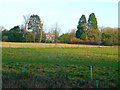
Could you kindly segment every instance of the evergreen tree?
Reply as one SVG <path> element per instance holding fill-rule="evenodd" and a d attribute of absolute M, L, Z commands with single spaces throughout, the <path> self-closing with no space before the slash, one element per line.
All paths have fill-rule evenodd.
<path fill-rule="evenodd" d="M 2 34 L 4 35 L 2 36 L 8 36 L 8 40 L 6 41 L 19 42 L 23 42 L 24 40 L 23 34 L 23 30 L 19 28 L 21 27 L 17 26 L 14 26 L 13 28 L 8 31 L 4 30 Z"/>
<path fill-rule="evenodd" d="M 98 29 L 97 22 L 97 20 L 94 13 L 91 13 L 89 16 L 88 23 L 88 27 L 95 29 Z"/>
<path fill-rule="evenodd" d="M 87 33 L 88 39 L 92 41 L 96 41 L 97 44 L 100 44 L 101 41 L 99 32 L 97 22 L 97 20 L 94 13 L 92 13 L 89 15 L 88 24 L 88 28 Z"/>
<path fill-rule="evenodd" d="M 86 40 L 85 36 L 86 38 L 86 19 L 85 15 L 82 15 L 80 19 L 79 20 L 76 33 L 76 37 L 81 39 L 82 40 Z"/>

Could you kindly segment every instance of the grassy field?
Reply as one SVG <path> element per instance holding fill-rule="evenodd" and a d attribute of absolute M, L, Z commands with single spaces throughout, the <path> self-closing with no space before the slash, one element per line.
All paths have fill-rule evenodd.
<path fill-rule="evenodd" d="M 17 43 L 13 42 L 0 42 L 0 47 L 11 47 L 16 48 L 20 47 L 33 48 L 46 47 L 100 47 L 97 45 L 91 45 L 77 44 L 68 44 L 56 43 L 58 44 L 52 43 L 23 43 L 15 42 Z M 110 47 L 108 46 L 102 46 L 105 47 Z"/>
<path fill-rule="evenodd" d="M 43 43 L 42 45 L 43 47 L 39 47 L 40 44 L 21 43 L 21 47 L 19 42 L 19 47 L 15 46 L 18 43 L 5 43 L 5 41 L 2 45 L 2 63 L 3 83 L 3 87 L 31 87 L 118 87 L 119 85 L 118 74 L 120 71 L 118 68 L 118 47 L 104 47 L 92 46 L 92 44 L 89 48 L 89 45 L 83 46 L 85 45 L 79 45 L 79 47 L 67 47 L 67 44 L 66 47 L 46 47 L 45 48 Z M 90 66 L 94 67 L 93 68 L 93 74 L 92 72 L 93 81 L 90 80 L 91 78 Z M 23 72 L 24 70 L 24 66 L 25 60 L 26 58 L 26 66 L 25 73 Z"/>

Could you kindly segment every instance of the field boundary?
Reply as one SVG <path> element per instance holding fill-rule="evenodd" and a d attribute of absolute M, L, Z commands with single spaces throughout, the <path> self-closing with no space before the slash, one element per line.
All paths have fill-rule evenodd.
<path fill-rule="evenodd" d="M 21 47 L 32 48 L 45 47 L 119 47 L 117 46 L 105 46 L 95 45 L 91 45 L 77 44 L 68 44 L 56 43 L 58 44 L 52 43 L 26 43 L 12 42 L 0 42 L 0 47 L 11 47 L 16 48 Z"/>

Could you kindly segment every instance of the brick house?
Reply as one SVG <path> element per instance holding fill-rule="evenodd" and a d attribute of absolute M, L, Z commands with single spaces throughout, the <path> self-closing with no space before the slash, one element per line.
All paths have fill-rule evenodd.
<path fill-rule="evenodd" d="M 46 40 L 49 40 L 53 42 L 55 39 L 55 34 L 51 34 L 49 31 L 47 34 L 46 32 Z"/>

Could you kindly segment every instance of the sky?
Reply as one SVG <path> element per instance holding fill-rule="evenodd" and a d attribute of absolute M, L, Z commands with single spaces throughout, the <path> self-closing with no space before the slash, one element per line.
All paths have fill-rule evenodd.
<path fill-rule="evenodd" d="M 39 16 L 43 23 L 47 33 L 51 27 L 52 28 L 57 23 L 61 30 L 61 33 L 66 33 L 70 31 L 72 29 L 76 29 L 80 18 L 82 15 L 83 14 L 85 15 L 87 20 L 88 20 L 88 18 L 91 13 L 95 13 L 96 19 L 97 17 L 98 26 L 101 27 L 108 27 L 117 28 L 118 26 L 118 1 L 116 0 L 109 0 L 103 1 L 105 0 L 100 1 L 96 1 L 92 0 L 93 1 L 87 0 L 82 1 L 78 0 L 1 0 L 0 3 L 0 25 L 5 27 L 5 28 L 9 30 L 10 29 L 17 25 L 21 25 L 24 24 L 24 20 L 23 15 L 27 16 L 28 15 L 39 15 Z"/>

